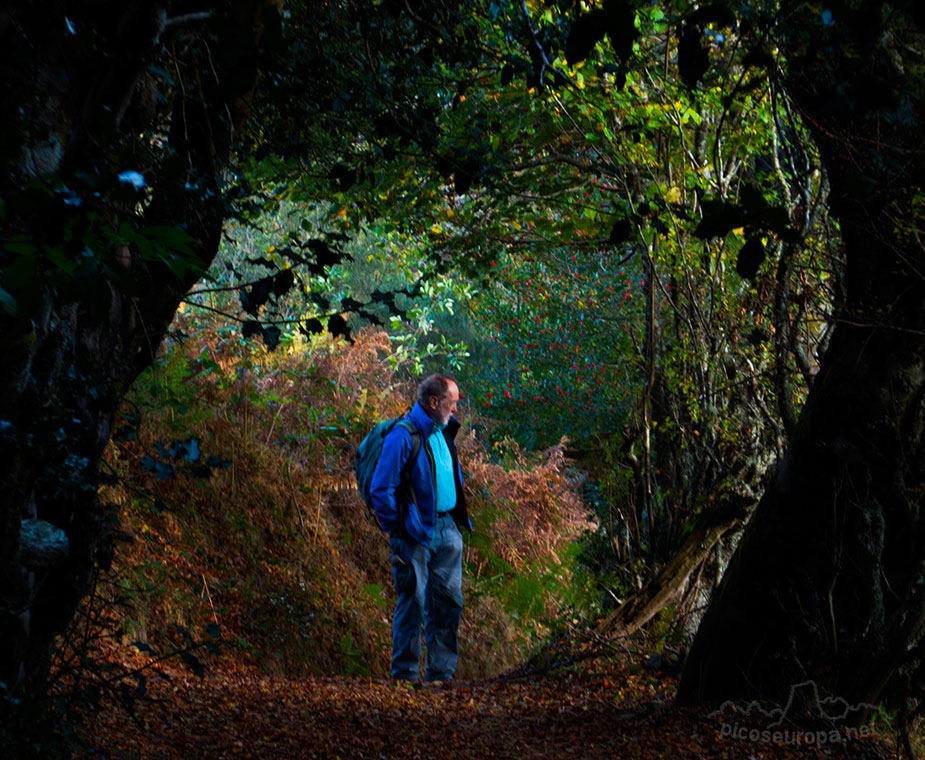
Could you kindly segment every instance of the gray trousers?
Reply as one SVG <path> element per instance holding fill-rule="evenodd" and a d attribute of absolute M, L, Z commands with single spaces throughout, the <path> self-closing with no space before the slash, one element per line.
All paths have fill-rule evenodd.
<path fill-rule="evenodd" d="M 404 537 L 393 536 L 390 540 L 392 569 L 398 598 L 393 623 L 392 677 L 398 680 L 418 681 L 420 677 L 419 666 L 421 650 L 420 625 L 424 624 L 427 664 L 425 681 L 453 679 L 458 658 L 458 630 L 462 609 L 462 565 L 463 539 L 452 517 L 447 513 L 438 516 L 433 539 L 426 547 Z"/>

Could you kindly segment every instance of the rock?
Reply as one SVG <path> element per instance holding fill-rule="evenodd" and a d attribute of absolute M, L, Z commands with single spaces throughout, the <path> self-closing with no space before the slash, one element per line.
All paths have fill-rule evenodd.
<path fill-rule="evenodd" d="M 21 564 L 31 569 L 46 569 L 54 567 L 60 564 L 67 558 L 69 551 L 69 541 L 65 532 L 46 521 L 33 519 L 26 519 L 21 522 L 19 559 Z"/>

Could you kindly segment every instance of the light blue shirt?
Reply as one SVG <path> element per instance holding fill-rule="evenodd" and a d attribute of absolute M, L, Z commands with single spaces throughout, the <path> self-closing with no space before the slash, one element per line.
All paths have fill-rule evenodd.
<path fill-rule="evenodd" d="M 429 445 L 433 454 L 435 464 L 436 480 L 435 486 L 436 494 L 436 510 L 438 514 L 448 512 L 456 506 L 456 490 L 453 469 L 452 457 L 442 430 L 435 426 L 434 431 L 428 440 Z"/>

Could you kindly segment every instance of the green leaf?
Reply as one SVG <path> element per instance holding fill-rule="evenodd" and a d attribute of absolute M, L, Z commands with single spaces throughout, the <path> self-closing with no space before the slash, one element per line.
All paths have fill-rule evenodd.
<path fill-rule="evenodd" d="M 22 236 L 19 236 L 4 245 L 5 251 L 11 254 L 27 257 L 34 257 L 37 252 L 37 245 L 29 239 Z"/>
<path fill-rule="evenodd" d="M 721 200 L 705 200 L 702 206 L 702 218 L 694 232 L 695 236 L 702 239 L 723 236 L 733 229 L 744 225 L 745 221 L 743 210 L 734 204 Z"/>
<path fill-rule="evenodd" d="M 32 256 L 22 256 L 13 260 L 3 271 L 3 281 L 5 286 L 9 289 L 15 291 L 19 290 L 25 287 L 28 283 L 34 279 L 36 270 L 36 259 Z"/>
<path fill-rule="evenodd" d="M 194 253 L 189 245 L 195 241 L 187 232 L 179 228 L 175 227 L 158 225 L 143 228 L 140 233 L 149 239 L 154 245 L 160 244 L 176 251 L 188 254 Z"/>
<path fill-rule="evenodd" d="M 63 272 L 67 275 L 73 275 L 77 269 L 78 263 L 72 259 L 69 259 L 60 248 L 56 247 L 46 249 L 47 258 Z"/>
<path fill-rule="evenodd" d="M 765 259 L 766 254 L 763 242 L 757 235 L 747 240 L 740 250 L 737 257 L 736 268 L 739 275 L 745 279 L 752 280 L 756 277 L 758 269 Z"/>
<path fill-rule="evenodd" d="M 596 9 L 579 17 L 572 25 L 567 39 L 565 51 L 567 63 L 574 65 L 587 58 L 596 45 L 604 36 L 607 26 L 607 16 L 603 10 Z"/>

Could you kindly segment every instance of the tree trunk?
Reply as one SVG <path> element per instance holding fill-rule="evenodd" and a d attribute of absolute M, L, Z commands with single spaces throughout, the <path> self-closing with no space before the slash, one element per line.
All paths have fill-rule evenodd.
<path fill-rule="evenodd" d="M 874 702 L 886 680 L 924 630 L 925 602 L 921 580 L 923 550 L 921 489 L 925 486 L 925 454 L 923 436 L 925 380 L 925 340 L 895 331 L 841 326 L 834 337 L 822 371 L 809 397 L 790 447 L 746 531 L 695 639 L 678 692 L 681 703 L 716 703 L 735 698 L 785 701 L 791 686 L 810 679 L 851 703 Z"/>
<path fill-rule="evenodd" d="M 832 207 L 841 222 L 847 263 L 846 302 L 789 446 L 743 538 L 697 634 L 677 695 L 681 704 L 716 703 L 731 699 L 786 701 L 792 686 L 808 680 L 850 704 L 873 703 L 925 630 L 925 334 L 925 252 L 919 239 L 925 166 L 923 159 L 923 73 L 913 50 L 921 49 L 921 35 L 901 12 L 881 16 L 879 3 L 863 3 L 855 10 L 843 5 L 836 25 L 824 28 L 810 9 L 787 16 L 794 24 L 781 39 L 789 45 L 788 89 L 813 133 L 830 178 Z M 823 27 L 811 36 L 804 30 Z"/>
<path fill-rule="evenodd" d="M 3 143 L 0 218 L 4 241 L 17 240 L 21 248 L 1 250 L 0 367 L 0 481 L 5 489 L 0 514 L 0 726 L 10 727 L 12 700 L 43 688 L 52 642 L 71 619 L 98 566 L 107 566 L 106 516 L 98 504 L 99 464 L 121 396 L 140 371 L 150 365 L 182 296 L 216 255 L 227 205 L 218 189 L 219 174 L 230 152 L 232 139 L 248 114 L 248 99 L 257 81 L 262 0 L 194 4 L 165 2 L 94 3 L 82 7 L 41 2 L 0 11 L 0 44 L 5 80 L 0 95 L 9 117 L 4 135 L 18 140 Z M 183 230 L 189 237 L 184 270 L 135 244 L 122 230 L 142 231 L 156 226 Z M 178 78 L 144 101 L 151 63 L 167 49 Z M 210 46 L 208 36 L 237 27 L 239 46 Z M 129 169 L 144 179 L 145 195 L 133 194 L 119 174 Z M 58 543 L 54 551 L 36 541 L 42 531 Z M 174 112 L 155 113 L 172 99 Z"/>
<path fill-rule="evenodd" d="M 738 528 L 754 505 L 754 500 L 731 497 L 722 508 L 704 511 L 696 522 L 693 529 L 663 569 L 647 582 L 640 591 L 629 598 L 598 625 L 598 633 L 615 637 L 630 636 L 644 626 L 658 613 L 681 596 L 691 575 L 707 558 L 721 537 Z"/>

